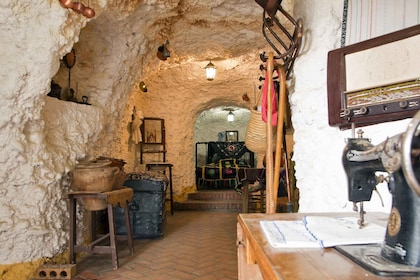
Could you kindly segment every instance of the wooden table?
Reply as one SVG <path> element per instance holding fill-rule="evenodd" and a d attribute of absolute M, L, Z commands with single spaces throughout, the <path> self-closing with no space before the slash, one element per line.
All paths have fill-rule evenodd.
<path fill-rule="evenodd" d="M 123 188 L 118 190 L 114 190 L 107 192 L 101 192 L 79 191 L 67 193 L 70 203 L 70 264 L 76 264 L 76 253 L 86 252 L 87 253 L 92 253 L 111 254 L 113 270 L 117 270 L 119 266 L 116 240 L 127 240 L 129 249 L 131 254 L 134 254 L 133 238 L 129 216 L 129 209 L 128 205 L 133 196 L 133 190 L 130 188 Z M 95 211 L 90 211 L 91 215 L 91 222 L 90 226 L 91 232 L 91 243 L 86 245 L 77 245 L 76 234 L 76 200 L 85 198 L 96 198 L 106 201 L 108 216 L 109 232 L 101 237 L 98 238 L 96 231 L 96 220 Z M 114 212 L 113 208 L 118 206 L 124 209 L 125 222 L 127 230 L 127 235 L 117 235 L 115 230 L 114 217 Z M 99 244 L 105 240 L 109 240 L 109 245 L 101 245 Z"/>
<path fill-rule="evenodd" d="M 398 279 L 420 279 L 419 277 L 407 277 L 403 278 L 381 277 L 369 272 L 338 252 L 334 248 L 318 249 L 308 249 L 292 248 L 285 249 L 273 248 L 265 237 L 259 222 L 262 220 L 300 220 L 306 215 L 321 215 L 334 217 L 357 216 L 357 213 L 314 213 L 310 214 L 296 213 L 267 214 L 254 213 L 250 214 L 239 214 L 238 218 L 237 231 L 238 269 L 239 280 L 252 279 L 279 279 L 308 280 L 327 279 L 334 280 L 379 279 L 385 280 Z M 388 214 L 384 213 L 367 213 L 365 217 L 365 221 L 371 221 L 384 226 L 387 224 Z"/>

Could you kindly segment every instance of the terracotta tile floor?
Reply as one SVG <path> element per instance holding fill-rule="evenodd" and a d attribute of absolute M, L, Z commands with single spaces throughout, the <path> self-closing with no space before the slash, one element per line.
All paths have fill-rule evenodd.
<path fill-rule="evenodd" d="M 110 255 L 92 255 L 86 256 L 77 261 L 77 275 L 74 280 L 96 279 L 100 280 L 121 279 L 127 280 L 136 279 L 171 280 L 204 279 L 208 280 L 223 279 L 237 279 L 236 225 L 236 218 L 239 213 L 225 212 L 200 212 L 180 211 L 171 216 L 168 212 L 164 237 L 160 239 L 135 239 L 135 254 L 130 256 L 126 242 L 118 241 L 118 251 L 120 268 L 114 271 L 112 268 Z"/>

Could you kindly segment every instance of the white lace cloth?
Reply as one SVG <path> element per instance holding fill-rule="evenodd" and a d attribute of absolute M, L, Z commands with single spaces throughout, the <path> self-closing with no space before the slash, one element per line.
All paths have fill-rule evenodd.
<path fill-rule="evenodd" d="M 382 243 L 385 236 L 386 228 L 376 224 L 367 222 L 363 228 L 359 228 L 357 222 L 358 218 L 350 217 L 337 218 L 318 216 L 305 216 L 302 220 L 290 221 L 281 221 L 277 220 L 273 221 L 260 221 L 261 226 L 271 246 L 277 248 L 320 248 L 331 247 L 339 245 L 361 244 Z"/>

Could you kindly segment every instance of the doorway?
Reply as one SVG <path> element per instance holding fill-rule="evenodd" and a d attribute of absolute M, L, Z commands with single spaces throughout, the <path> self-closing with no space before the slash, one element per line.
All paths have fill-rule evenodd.
<path fill-rule="evenodd" d="M 254 153 L 246 149 L 244 142 L 246 130 L 250 116 L 250 112 L 248 109 L 232 106 L 220 106 L 203 111 L 196 119 L 194 136 L 195 148 L 195 162 L 196 184 L 198 190 L 209 189 L 233 189 L 238 185 L 239 167 L 255 166 L 255 158 Z"/>

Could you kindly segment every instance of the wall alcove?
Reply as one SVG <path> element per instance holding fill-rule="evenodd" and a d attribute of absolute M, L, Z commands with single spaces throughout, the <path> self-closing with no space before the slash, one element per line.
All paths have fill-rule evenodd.
<path fill-rule="evenodd" d="M 245 151 L 243 144 L 245 140 L 245 134 L 251 114 L 250 110 L 246 108 L 242 108 L 235 106 L 219 106 L 202 111 L 197 117 L 194 127 L 194 151 L 196 166 L 196 173 L 198 165 L 200 167 L 204 166 L 208 163 L 210 154 L 208 154 L 210 147 L 222 145 L 224 147 L 237 147 L 241 151 Z M 205 189 L 204 184 L 200 184 L 197 178 L 202 176 L 196 176 L 197 189 Z M 249 157 L 250 153 L 248 151 L 245 156 Z M 229 153 L 235 154 L 234 150 Z M 232 118 L 228 118 L 229 114 Z M 253 152 L 251 157 L 254 157 Z"/>
<path fill-rule="evenodd" d="M 204 178 L 202 174 L 202 167 L 209 163 L 209 159 L 208 150 L 210 146 L 218 143 L 208 143 L 211 142 L 228 142 L 228 137 L 226 137 L 226 131 L 237 131 L 238 136 L 237 141 L 241 142 L 245 141 L 245 135 L 251 115 L 251 111 L 249 109 L 232 106 L 219 106 L 202 111 L 197 117 L 194 127 L 194 134 L 196 170 L 196 179 L 197 189 L 207 189 L 203 181 L 198 180 Z M 294 142 L 293 141 L 293 129 L 289 121 L 286 125 L 285 135 L 286 147 L 288 155 L 288 160 L 291 160 Z M 254 168 L 263 165 L 258 158 L 258 153 L 253 153 L 252 158 L 253 156 Z M 231 122 L 228 121 L 228 115 L 231 108 L 235 119 Z M 289 161 L 290 176 L 294 176 L 294 168 Z M 293 180 L 293 187 L 295 186 L 294 179 Z M 218 186 L 219 189 L 224 187 Z M 232 143 L 232 145 L 236 145 L 236 143 Z M 246 160 L 248 155 L 245 155 Z"/>
<path fill-rule="evenodd" d="M 200 142 L 219 141 L 220 137 L 224 142 L 226 138 L 225 131 L 238 131 L 238 141 L 245 141 L 245 135 L 249 120 L 251 116 L 251 112 L 250 109 L 233 106 L 220 106 L 212 108 L 203 111 L 198 115 L 194 127 L 194 143 Z M 289 122 L 286 131 L 286 143 L 289 156 L 291 156 L 294 144 L 293 137 L 294 130 Z M 199 151 L 197 155 L 205 155 L 196 159 L 198 163 L 205 163 L 205 157 L 206 151 Z M 234 118 L 234 122 L 228 122 L 227 117 L 230 108 L 235 109 L 233 110 Z M 254 160 L 258 161 L 257 153 Z"/>
<path fill-rule="evenodd" d="M 194 127 L 194 142 L 215 141 L 220 141 L 221 133 L 225 133 L 227 131 L 238 131 L 238 141 L 244 141 L 246 129 L 249 121 L 250 115 L 250 111 L 249 109 L 232 106 L 219 106 L 204 111 L 199 114 L 196 120 Z M 230 109 L 232 109 L 233 117 L 233 121 L 229 122 L 227 119 Z M 223 137 L 223 141 L 225 141 L 225 137 Z"/>
<path fill-rule="evenodd" d="M 249 109 L 232 106 L 219 106 L 205 110 L 200 113 L 197 118 L 194 127 L 194 143 L 200 142 L 219 141 L 226 141 L 226 131 L 238 131 L 238 141 L 244 141 L 246 129 L 250 118 L 251 113 Z M 205 157 L 206 151 L 199 151 L 197 155 L 205 155 L 202 157 L 197 158 L 197 162 L 205 164 Z M 229 122 L 227 118 L 230 111 L 232 108 L 233 117 L 233 121 Z"/>

